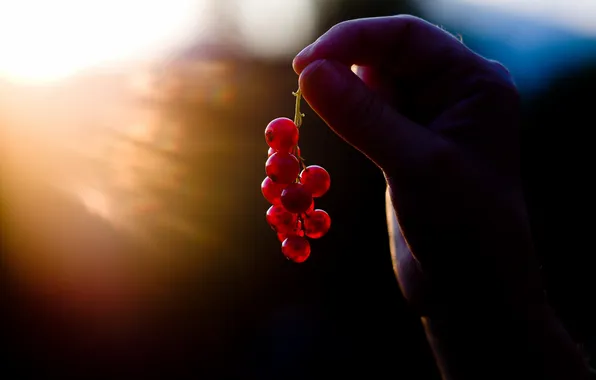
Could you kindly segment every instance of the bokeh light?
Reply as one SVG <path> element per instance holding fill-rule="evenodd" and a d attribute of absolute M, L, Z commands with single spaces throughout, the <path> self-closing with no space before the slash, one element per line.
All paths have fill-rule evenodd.
<path fill-rule="evenodd" d="M 156 58 L 165 53 L 164 48 L 169 49 L 188 42 L 189 37 L 197 32 L 205 21 L 205 1 L 197 0 L 152 1 L 130 0 L 123 1 L 113 0 L 58 0 L 52 1 L 36 0 L 0 1 L 0 76 L 19 81 L 54 81 L 91 66 L 120 64 L 129 60 Z"/>
<path fill-rule="evenodd" d="M 242 44 L 247 47 L 252 54 L 273 59 L 290 55 L 297 52 L 314 32 L 316 24 L 316 11 L 314 2 L 310 0 L 287 0 L 283 1 L 271 0 L 246 0 L 238 2 L 238 22 Z"/>

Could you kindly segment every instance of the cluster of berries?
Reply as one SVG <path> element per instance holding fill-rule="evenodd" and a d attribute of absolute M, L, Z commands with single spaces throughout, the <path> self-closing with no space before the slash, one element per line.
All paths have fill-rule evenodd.
<path fill-rule="evenodd" d="M 305 261 L 310 255 L 311 250 L 308 238 L 315 239 L 324 236 L 330 228 L 331 220 L 326 211 L 319 209 L 315 209 L 314 198 L 320 197 L 326 193 L 330 186 L 330 176 L 325 169 L 317 165 L 305 166 L 298 144 L 299 136 L 299 130 L 302 115 L 299 110 L 300 95 L 297 91 L 296 122 L 284 117 L 275 119 L 268 124 L 265 130 L 265 139 L 269 146 L 268 157 L 265 167 L 267 177 L 262 181 L 261 188 L 263 195 L 272 205 L 266 212 L 266 220 L 275 232 L 282 243 L 281 248 L 283 254 L 290 260 L 300 263 Z"/>

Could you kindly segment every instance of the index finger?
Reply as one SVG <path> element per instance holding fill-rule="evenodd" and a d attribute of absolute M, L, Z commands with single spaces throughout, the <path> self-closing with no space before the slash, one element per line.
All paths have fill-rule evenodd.
<path fill-rule="evenodd" d="M 469 49 L 458 39 L 444 30 L 422 19 L 408 15 L 368 18 L 345 21 L 336 25 L 299 53 L 293 61 L 294 69 L 298 75 L 312 62 L 319 59 L 327 59 L 337 61 L 349 66 L 353 65 L 366 66 L 389 66 L 401 76 L 415 76 L 450 68 L 454 65 L 475 65 L 481 57 Z"/>

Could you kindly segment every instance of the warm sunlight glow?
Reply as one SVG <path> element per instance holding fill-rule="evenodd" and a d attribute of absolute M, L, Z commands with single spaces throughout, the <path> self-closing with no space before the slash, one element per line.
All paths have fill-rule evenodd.
<path fill-rule="evenodd" d="M 133 59 L 143 59 L 155 54 L 159 54 L 186 40 L 192 34 L 200 30 L 202 12 L 206 0 L 51 0 L 14 0 L 0 2 L 0 76 L 14 81 L 41 82 L 56 80 L 92 66 L 107 65 Z"/>
<path fill-rule="evenodd" d="M 93 214 L 109 220 L 110 214 L 108 202 L 104 194 L 97 190 L 92 188 L 88 188 L 86 189 L 82 189 L 79 194 L 81 201 L 89 213 Z"/>
<path fill-rule="evenodd" d="M 243 44 L 254 54 L 265 57 L 276 58 L 295 54 L 306 44 L 311 42 L 315 26 L 316 12 L 315 3 L 311 0 L 240 0 L 238 4 L 238 23 Z"/>

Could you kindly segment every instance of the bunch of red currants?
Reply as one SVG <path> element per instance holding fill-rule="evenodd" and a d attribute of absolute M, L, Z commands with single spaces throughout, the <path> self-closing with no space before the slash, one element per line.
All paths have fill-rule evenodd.
<path fill-rule="evenodd" d="M 307 237 L 314 239 L 324 236 L 330 228 L 331 220 L 328 214 L 323 210 L 314 208 L 314 198 L 320 197 L 326 193 L 330 186 L 330 176 L 325 169 L 317 165 L 305 166 L 298 144 L 299 136 L 299 129 L 302 115 L 299 111 L 299 93 L 295 94 L 297 98 L 296 122 L 286 118 L 277 118 L 270 122 L 265 130 L 265 138 L 269 146 L 268 157 L 265 167 L 267 176 L 260 185 L 264 198 L 273 205 L 266 211 L 266 220 L 275 232 L 282 243 L 281 248 L 282 252 L 288 259 L 298 263 L 304 262 L 310 255 L 311 249 Z"/>

